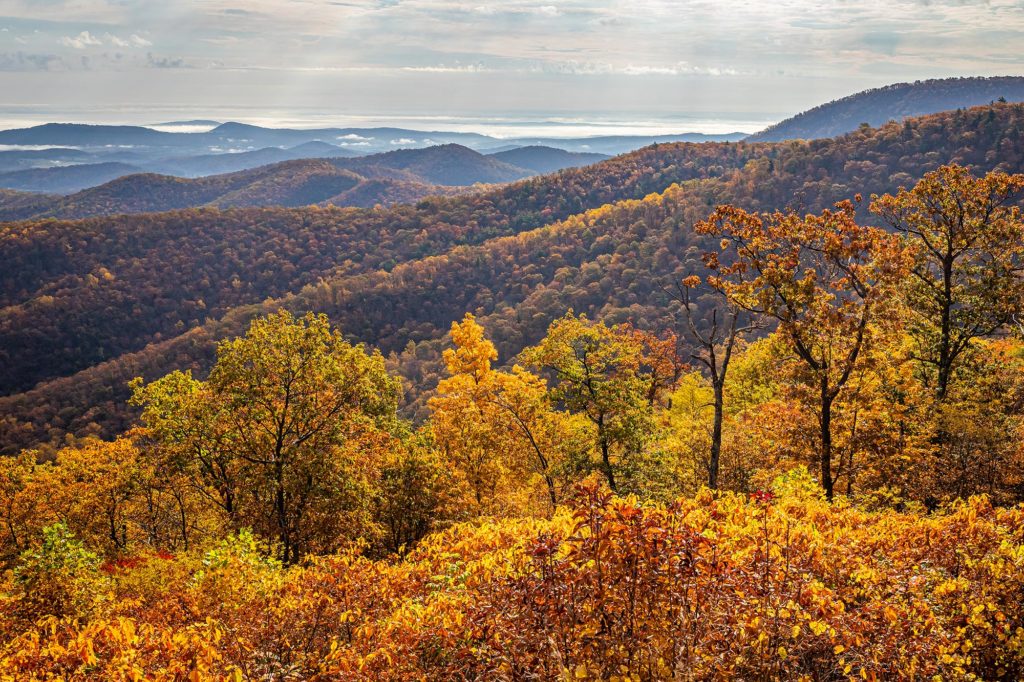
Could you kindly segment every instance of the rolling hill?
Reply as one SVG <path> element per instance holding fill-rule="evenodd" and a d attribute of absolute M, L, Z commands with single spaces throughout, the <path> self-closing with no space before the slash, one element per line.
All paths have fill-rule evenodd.
<path fill-rule="evenodd" d="M 104 183 L 126 175 L 139 172 L 139 168 L 129 164 L 113 162 L 82 164 L 44 168 L 36 168 L 0 173 L 0 187 L 13 190 L 61 194 L 68 194 Z"/>
<path fill-rule="evenodd" d="M 902 83 L 865 91 L 815 107 L 748 137 L 747 141 L 780 141 L 790 139 L 811 139 L 831 137 L 853 131 L 863 123 L 878 126 L 892 120 L 899 121 L 909 117 L 987 104 L 1001 99 L 1012 102 L 1024 101 L 1024 77 L 1006 77 L 980 78 L 941 79 Z"/>
<path fill-rule="evenodd" d="M 529 170 L 539 174 L 544 174 L 558 171 L 563 169 L 588 165 L 609 158 L 604 154 L 593 153 L 571 152 L 557 148 L 539 145 L 532 145 L 489 154 L 490 157 L 511 165 Z"/>
<path fill-rule="evenodd" d="M 745 164 L 757 150 L 750 147 L 684 145 L 646 150 L 590 166 L 461 197 L 432 197 L 414 205 L 402 205 L 387 209 L 193 209 L 161 214 L 152 213 L 75 221 L 30 221 L 0 226 L 0 259 L 9 264 L 0 277 L 0 354 L 0 391 L 22 390 L 43 379 L 65 375 L 171 335 L 228 312 L 233 307 L 283 295 L 328 276 L 390 270 L 400 263 L 440 253 L 457 246 L 534 228 L 619 199 L 642 197 L 673 182 L 703 177 Z M 196 181 L 166 179 L 174 184 L 162 191 L 170 197 L 179 186 L 188 190 Z M 374 180 L 386 189 L 393 180 Z M 5 362 L 18 356 L 22 362 Z"/>
<path fill-rule="evenodd" d="M 306 158 L 279 162 L 237 172 L 193 178 L 150 173 L 125 175 L 64 197 L 50 197 L 27 203 L 13 195 L 0 197 L 0 220 L 19 220 L 37 217 L 79 218 L 126 213 L 156 212 L 195 207 L 277 206 L 292 207 L 316 204 L 371 207 L 375 205 L 416 201 L 433 194 L 451 194 L 471 185 L 504 183 L 534 175 L 543 171 L 523 168 L 458 145 L 441 145 L 424 149 L 408 149 L 355 158 Z M 542 148 L 529 151 L 524 154 L 547 170 L 581 165 L 603 156 L 581 155 Z M 88 166 L 69 167 L 17 172 L 50 177 L 56 172 L 88 173 Z M 274 150 L 283 153 L 331 153 L 328 145 L 308 143 L 292 150 Z M 238 154 L 208 157 L 213 164 Z"/>
<path fill-rule="evenodd" d="M 858 131 L 836 139 L 781 144 L 661 145 L 586 167 L 463 197 L 427 200 L 416 206 L 375 209 L 195 211 L 103 221 L 26 223 L 5 227 L 1 254 L 12 266 L 3 283 L 0 346 L 10 357 L 29 358 L 3 380 L 11 395 L 0 400 L 3 451 L 63 438 L 64 433 L 115 433 L 128 422 L 125 382 L 136 374 L 152 378 L 176 367 L 206 371 L 217 340 L 240 333 L 251 317 L 279 307 L 325 312 L 352 338 L 381 348 L 412 385 L 432 386 L 440 373 L 440 352 L 450 322 L 470 310 L 486 325 L 505 361 L 543 334 L 549 321 L 570 307 L 612 322 L 631 320 L 657 329 L 670 326 L 674 309 L 662 287 L 699 267 L 705 245 L 688 227 L 724 201 L 755 211 L 782 208 L 815 211 L 854 194 L 891 191 L 943 163 L 954 161 L 980 169 L 1024 170 L 1024 141 L 1016 132 L 1024 120 L 1024 105 L 997 104 Z M 422 411 L 424 392 L 407 395 L 407 414 Z"/>
<path fill-rule="evenodd" d="M 481 183 L 504 183 L 524 178 L 535 173 L 515 166 L 493 157 L 485 156 L 467 147 L 455 144 L 447 144 L 420 149 L 405 149 L 335 162 L 340 166 L 370 177 L 379 177 L 382 169 L 395 170 L 410 174 L 412 179 L 431 184 L 451 186 L 463 186 Z"/>
<path fill-rule="evenodd" d="M 208 154 L 173 158 L 153 164 L 153 169 L 166 174 L 188 177 L 194 177 L 237 172 L 275 163 L 301 159 L 349 157 L 357 155 L 350 150 L 322 142 L 314 141 L 300 144 L 290 148 L 268 147 L 252 151 L 228 153 Z"/>

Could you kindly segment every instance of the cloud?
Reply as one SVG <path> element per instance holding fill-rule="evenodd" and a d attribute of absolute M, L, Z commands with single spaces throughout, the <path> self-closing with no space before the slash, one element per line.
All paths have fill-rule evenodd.
<path fill-rule="evenodd" d="M 186 104 L 236 94 L 255 107 L 280 102 L 304 110 L 336 110 L 342 102 L 354 112 L 379 113 L 416 110 L 521 111 L 744 111 L 756 106 L 787 114 L 828 99 L 889 82 L 943 76 L 1024 73 L 1024 7 L 1019 0 L 872 0 L 844 1 L 794 0 L 719 2 L 712 0 L 405 0 L 179 0 L 0 0 L 5 54 L 0 65 L 5 71 L 49 71 L 51 75 L 8 79 L 3 96 L 12 104 L 32 104 L 43 94 L 57 98 L 61 87 L 41 88 L 39 79 L 65 80 L 86 101 L 151 99 Z M 78 71 L 150 71 L 119 92 L 100 82 L 75 81 Z M 194 68 L 197 80 L 212 84 L 209 95 L 160 70 Z"/>
<path fill-rule="evenodd" d="M 570 60 L 566 61 L 542 63 L 534 66 L 533 71 L 570 75 L 593 76 L 678 76 L 695 75 L 716 77 L 721 76 L 731 76 L 752 75 L 752 72 L 745 72 L 728 67 L 693 65 L 686 62 L 679 62 L 672 64 L 630 64 L 618 65 L 605 62 L 584 62 Z"/>
<path fill-rule="evenodd" d="M 481 64 L 477 64 L 459 65 L 458 64 L 451 66 L 442 65 L 428 66 L 411 66 L 401 67 L 401 71 L 427 73 L 486 73 L 496 71 Z"/>
<path fill-rule="evenodd" d="M 64 36 L 59 41 L 62 45 L 76 49 L 84 49 L 90 46 L 100 46 L 104 44 L 100 39 L 94 36 L 88 31 L 83 31 L 76 36 Z"/>
<path fill-rule="evenodd" d="M 391 145 L 408 145 L 415 144 L 416 140 L 408 138 L 400 138 L 396 139 L 392 139 L 390 142 Z"/>
<path fill-rule="evenodd" d="M 368 142 L 373 140 L 373 137 L 366 137 L 353 133 L 344 135 L 337 136 L 336 140 L 343 140 L 357 142 Z"/>
<path fill-rule="evenodd" d="M 663 66 L 637 65 L 628 65 L 612 71 L 626 75 L 669 75 L 673 76 L 684 75 L 729 76 L 745 75 L 739 70 L 726 67 L 713 67 L 689 65 L 685 61 L 672 65 Z"/>

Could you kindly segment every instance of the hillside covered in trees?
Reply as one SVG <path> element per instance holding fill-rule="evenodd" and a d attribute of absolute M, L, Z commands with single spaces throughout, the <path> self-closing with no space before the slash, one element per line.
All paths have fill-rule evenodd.
<path fill-rule="evenodd" d="M 730 203 L 696 206 L 685 233 L 703 239 L 684 270 L 665 284 L 661 315 L 617 323 L 612 315 L 559 314 L 509 362 L 490 339 L 502 317 L 464 314 L 448 326 L 438 384 L 417 423 L 398 414 L 404 384 L 378 349 L 349 342 L 324 314 L 293 314 L 275 305 L 216 346 L 208 374 L 177 371 L 128 383 L 135 422 L 117 437 L 76 439 L 50 455 L 31 449 L 0 461 L 0 559 L 8 569 L 0 583 L 0 673 L 13 679 L 295 679 L 892 679 L 913 678 L 1013 680 L 1024 674 L 1024 448 L 1024 343 L 1018 321 L 1024 309 L 1024 175 L 944 164 L 897 191 L 843 200 L 816 212 L 746 210 Z M 685 241 L 654 250 L 646 235 L 684 215 L 688 186 L 714 185 L 719 180 L 697 180 L 498 241 L 523 251 L 575 231 L 590 236 L 575 248 L 606 239 L 667 260 Z M 571 266 L 561 266 L 556 280 L 573 282 Z M 572 242 L 556 255 L 569 262 Z"/>
<path fill-rule="evenodd" d="M 152 379 L 175 368 L 192 368 L 202 376 L 211 364 L 216 340 L 242 333 L 251 317 L 281 307 L 326 312 L 350 339 L 378 346 L 406 379 L 404 413 L 420 416 L 441 372 L 441 351 L 450 322 L 470 310 L 487 326 L 504 359 L 543 336 L 549 322 L 570 308 L 610 322 L 634 321 L 653 330 L 673 327 L 672 283 L 704 270 L 700 255 L 714 242 L 690 229 L 722 202 L 753 210 L 817 211 L 856 194 L 888 193 L 946 162 L 957 162 L 978 170 L 1021 171 L 1020 105 L 997 105 L 933 116 L 810 143 L 660 145 L 588 167 L 465 197 L 430 199 L 417 205 L 371 210 L 213 210 L 76 222 L 18 223 L 5 227 L 4 257 L 11 266 L 4 281 L 3 349 L 21 362 L 5 363 L 2 440 L 7 452 L 46 442 L 60 443 L 66 433 L 115 435 L 130 423 L 126 384 L 136 374 Z M 874 220 L 861 206 L 863 220 Z"/>
<path fill-rule="evenodd" d="M 128 173 L 119 165 L 97 182 L 83 181 L 88 188 L 62 197 L 42 197 L 27 203 L 20 195 L 0 196 L 0 219 L 14 220 L 38 217 L 76 218 L 203 207 L 275 206 L 292 207 L 313 205 L 364 206 L 412 202 L 429 195 L 453 193 L 453 187 L 507 182 L 538 174 L 536 170 L 521 168 L 455 144 L 418 149 L 402 150 L 352 159 L 342 158 L 296 159 L 235 172 L 196 178 L 185 178 L 149 173 Z M 89 176 L 91 165 L 70 166 L 19 171 L 1 177 L 36 177 L 41 178 L 29 188 L 61 192 L 66 181 L 80 183 Z M 584 165 L 590 158 L 566 153 L 547 159 L 559 167 Z M 25 183 L 13 183 L 14 189 L 25 189 Z"/>
<path fill-rule="evenodd" d="M 811 139 L 832 137 L 853 131 L 863 124 L 877 127 L 891 121 L 899 122 L 906 118 L 957 109 L 973 107 L 999 101 L 1024 102 L 1024 77 L 1001 77 L 947 78 L 895 84 L 861 92 L 818 106 L 776 124 L 747 138 L 748 141 L 782 141 L 792 139 Z"/>

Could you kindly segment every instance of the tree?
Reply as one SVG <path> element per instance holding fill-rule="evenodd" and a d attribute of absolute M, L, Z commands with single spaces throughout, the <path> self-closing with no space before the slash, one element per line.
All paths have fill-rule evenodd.
<path fill-rule="evenodd" d="M 443 352 L 449 377 L 439 383 L 436 396 L 429 401 L 432 417 L 431 425 L 436 444 L 456 467 L 470 488 L 477 514 L 501 506 L 519 507 L 522 512 L 529 501 L 514 502 L 514 498 L 530 494 L 534 476 L 542 479 L 550 514 L 559 503 L 560 492 L 556 478 L 576 443 L 570 417 L 553 410 L 544 380 L 517 365 L 509 371 L 494 370 L 490 364 L 497 359 L 497 351 L 473 316 L 468 313 L 461 323 L 452 323 L 451 334 L 454 347 Z"/>
<path fill-rule="evenodd" d="M 234 529 L 248 525 L 269 540 L 275 541 L 282 560 L 296 562 L 304 552 L 329 550 L 337 545 L 339 533 L 358 534 L 362 506 L 368 502 L 364 483 L 376 467 L 363 461 L 388 443 L 387 429 L 394 419 L 399 393 L 398 381 L 387 374 L 382 356 L 348 344 L 323 316 L 308 314 L 300 320 L 283 311 L 254 321 L 245 337 L 220 343 L 216 363 L 207 382 L 198 382 L 178 372 L 145 387 L 136 384 L 134 402 L 143 407 L 142 419 L 158 443 L 168 448 L 172 461 L 191 471 L 219 502 Z"/>
<path fill-rule="evenodd" d="M 545 338 L 536 346 L 524 350 L 521 357 L 526 364 L 550 372 L 553 378 L 552 398 L 570 411 L 584 414 L 596 430 L 596 443 L 600 458 L 599 467 L 613 492 L 619 489 L 616 473 L 631 457 L 639 452 L 653 431 L 653 407 L 680 376 L 682 366 L 675 353 L 675 337 L 661 339 L 626 325 L 609 326 L 588 320 L 585 315 L 576 316 L 571 312 L 552 323 Z"/>
<path fill-rule="evenodd" d="M 425 429 L 395 444 L 381 461 L 380 482 L 376 490 L 374 518 L 383 528 L 383 548 L 388 552 L 403 555 L 448 516 L 453 477 L 437 452 L 428 441 L 429 432 Z"/>
<path fill-rule="evenodd" d="M 794 213 L 753 214 L 731 206 L 720 206 L 708 219 L 695 226 L 698 233 L 722 235 L 720 252 L 707 253 L 704 262 L 714 273 L 708 281 L 724 293 L 733 304 L 749 312 L 774 319 L 804 369 L 803 382 L 816 393 L 819 428 L 819 459 L 822 485 L 831 500 L 835 479 L 832 473 L 832 425 L 833 407 L 879 326 L 887 320 L 878 310 L 888 304 L 894 287 L 902 277 L 908 261 L 896 238 L 877 228 L 862 227 L 855 222 L 855 205 L 847 200 L 818 215 L 799 216 Z"/>
<path fill-rule="evenodd" d="M 919 342 L 918 360 L 934 368 L 936 375 L 935 394 L 942 401 L 961 358 L 974 339 L 989 336 L 1011 321 L 1024 305 L 1024 223 L 1015 201 L 1024 189 L 1024 176 L 993 172 L 977 179 L 963 166 L 947 165 L 927 174 L 913 189 L 874 198 L 870 209 L 903 235 L 914 248 L 916 256 L 908 284 L 903 290 L 909 308 L 914 316 L 911 330 Z"/>
<path fill-rule="evenodd" d="M 698 275 L 690 275 L 677 285 L 678 298 L 683 307 L 683 311 L 689 335 L 699 349 L 690 356 L 706 368 L 710 379 L 714 413 L 708 467 L 708 487 L 717 489 L 721 455 L 726 379 L 736 342 L 762 326 L 758 320 L 748 313 L 744 322 L 739 322 L 746 311 L 725 297 L 722 305 L 715 305 L 711 311 L 711 319 L 700 329 L 695 318 L 691 291 L 702 284 Z"/>

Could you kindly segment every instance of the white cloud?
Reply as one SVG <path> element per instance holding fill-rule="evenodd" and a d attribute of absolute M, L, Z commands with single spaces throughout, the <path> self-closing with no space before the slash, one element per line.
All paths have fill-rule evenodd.
<path fill-rule="evenodd" d="M 64 36 L 59 41 L 62 45 L 76 49 L 84 49 L 90 46 L 100 46 L 104 44 L 100 39 L 94 36 L 88 31 L 83 31 L 76 36 Z"/>
<path fill-rule="evenodd" d="M 711 67 L 690 65 L 685 62 L 680 62 L 673 65 L 662 66 L 654 65 L 628 65 L 619 69 L 613 69 L 613 71 L 625 75 L 695 75 L 718 76 L 731 76 L 744 75 L 741 71 L 732 68 L 722 67 Z"/>
<path fill-rule="evenodd" d="M 131 34 L 126 40 L 112 34 L 108 33 L 104 35 L 104 40 L 113 46 L 122 48 L 135 47 L 144 47 L 151 46 L 152 42 L 141 37 L 136 34 Z"/>
<path fill-rule="evenodd" d="M 416 140 L 408 138 L 401 138 L 397 139 L 390 140 L 390 145 L 408 145 L 415 144 Z"/>
<path fill-rule="evenodd" d="M 448 66 L 444 65 L 428 66 L 403 66 L 401 70 L 409 72 L 436 73 L 485 73 L 495 71 L 480 64 L 469 64 L 467 65 L 460 65 Z"/>
<path fill-rule="evenodd" d="M 357 142 L 368 142 L 374 139 L 373 137 L 366 137 L 353 133 L 343 135 L 341 136 L 337 136 L 336 140 L 343 140 Z"/>

